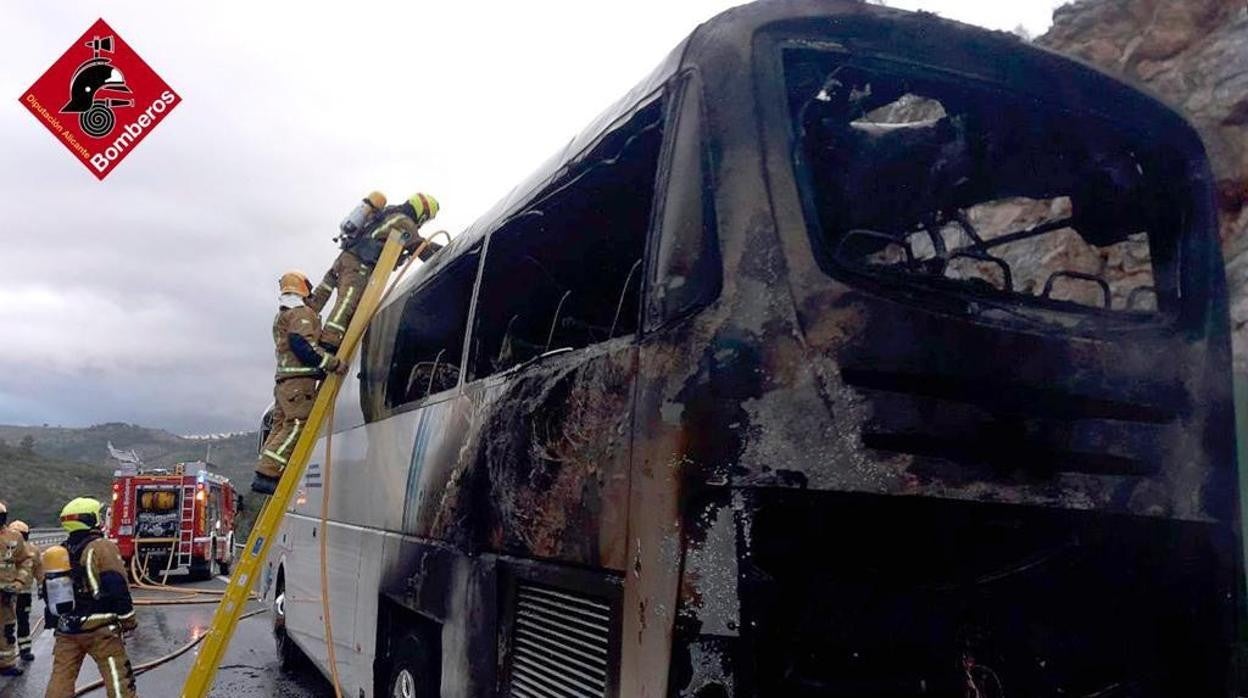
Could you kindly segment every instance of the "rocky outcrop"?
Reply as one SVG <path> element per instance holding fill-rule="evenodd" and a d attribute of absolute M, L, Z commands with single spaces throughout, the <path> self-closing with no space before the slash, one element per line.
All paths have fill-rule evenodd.
<path fill-rule="evenodd" d="M 1221 232 L 1231 298 L 1231 312 L 1238 371 L 1248 371 L 1248 0 L 1078 0 L 1055 10 L 1052 29 L 1036 41 L 1040 44 L 1086 60 L 1147 87 L 1187 115 L 1200 132 L 1208 150 L 1218 187 L 1221 212 Z"/>

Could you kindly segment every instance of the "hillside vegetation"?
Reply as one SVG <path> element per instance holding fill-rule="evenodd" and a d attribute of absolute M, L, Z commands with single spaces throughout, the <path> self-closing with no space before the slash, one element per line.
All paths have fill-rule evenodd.
<path fill-rule="evenodd" d="M 162 430 L 121 423 L 107 423 L 84 428 L 11 426 L 0 424 L 0 500 L 8 504 L 12 518 L 20 518 L 36 526 L 56 526 L 59 509 L 68 499 L 78 496 L 95 496 L 105 502 L 117 462 L 110 458 L 107 448 L 109 442 L 122 451 L 134 450 L 148 467 L 167 467 L 179 462 L 210 459 L 216 468 L 212 471 L 231 479 L 246 497 L 255 458 L 256 433 L 251 433 L 211 440 L 189 439 Z M 249 510 L 247 519 L 255 513 Z"/>
<path fill-rule="evenodd" d="M 49 458 L 14 445 L 0 445 L 0 499 L 8 505 L 10 521 L 20 519 L 36 527 L 57 526 L 59 509 L 70 499 L 80 496 L 92 496 L 106 501 L 112 481 L 111 469 Z"/>

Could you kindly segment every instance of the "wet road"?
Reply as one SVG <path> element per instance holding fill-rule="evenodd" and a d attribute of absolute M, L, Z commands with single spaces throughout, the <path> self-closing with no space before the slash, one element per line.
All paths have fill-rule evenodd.
<path fill-rule="evenodd" d="M 285 698 L 322 698 L 333 695 L 332 687 L 312 668 L 294 676 L 282 674 L 278 668 L 271 631 L 271 615 L 266 613 L 240 621 L 210 695 L 234 698 L 281 696 Z M 173 652 L 208 629 L 215 606 L 211 604 L 145 606 L 138 607 L 139 627 L 125 639 L 131 662 L 136 666 Z M 26 665 L 26 675 L 13 678 L 0 677 L 0 698 L 40 698 L 44 693 L 51 667 L 52 633 L 44 630 L 34 642 L 35 661 Z M 177 696 L 197 650 L 193 649 L 180 657 L 137 677 L 138 694 L 147 698 L 161 698 Z M 80 688 L 100 678 L 93 661 L 87 659 L 76 683 Z M 135 598 L 167 600 L 180 597 L 174 594 L 135 590 Z M 207 582 L 176 585 L 188 588 L 225 589 L 221 578 Z M 102 698 L 106 694 L 102 688 L 85 695 Z M 42 615 L 40 603 L 31 620 Z M 255 601 L 248 610 L 262 608 Z"/>

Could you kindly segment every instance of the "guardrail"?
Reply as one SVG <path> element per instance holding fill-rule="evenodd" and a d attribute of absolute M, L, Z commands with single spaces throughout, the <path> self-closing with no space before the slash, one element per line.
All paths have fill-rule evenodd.
<path fill-rule="evenodd" d="M 52 545 L 59 543 L 65 539 L 66 535 L 65 530 L 58 528 L 37 529 L 30 530 L 29 542 L 41 547 Z"/>

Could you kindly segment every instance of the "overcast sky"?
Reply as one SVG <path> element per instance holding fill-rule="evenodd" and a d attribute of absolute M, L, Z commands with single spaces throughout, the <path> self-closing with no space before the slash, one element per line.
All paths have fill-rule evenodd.
<path fill-rule="evenodd" d="M 0 423 L 82 425 L 122 420 L 186 433 L 252 428 L 271 391 L 272 352 L 269 328 L 275 308 L 275 278 L 286 267 L 302 268 L 316 280 L 333 258 L 335 224 L 364 193 L 377 187 L 397 201 L 416 189 L 436 194 L 444 209 L 434 225 L 456 234 L 658 63 L 696 24 L 737 3 L 713 0 L 634 0 L 610 2 L 180 3 L 58 1 L 0 3 L 0 66 L 0 209 L 4 239 L 0 310 L 4 370 L 0 372 Z M 17 102 L 25 89 L 101 15 L 180 95 L 184 101 L 104 182 L 98 181 Z M 1021 25 L 1035 35 L 1046 30 L 1055 0 L 892 0 L 888 4 L 1006 30 Z"/>

